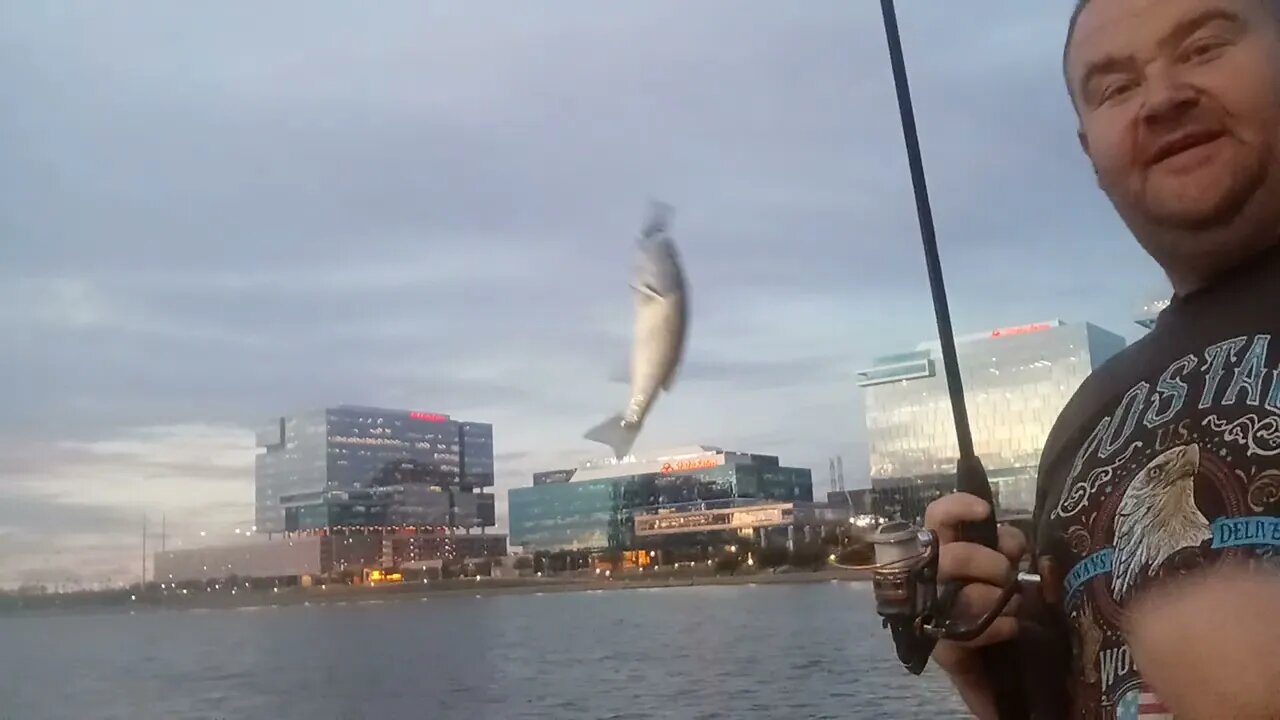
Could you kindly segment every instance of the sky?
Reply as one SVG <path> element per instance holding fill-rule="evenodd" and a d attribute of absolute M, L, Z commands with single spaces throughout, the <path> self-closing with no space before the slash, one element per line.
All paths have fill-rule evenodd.
<path fill-rule="evenodd" d="M 936 335 L 879 8 L 872 0 L 783 3 L 558 0 L 554 3 L 316 2 L 178 4 L 137 0 L 127 3 L 8 3 L 0 11 L 0 155 L 0 378 L 0 584 L 137 581 L 145 513 L 154 550 L 163 514 L 168 547 L 232 541 L 253 521 L 253 429 L 269 417 L 347 402 L 413 409 L 494 423 L 500 524 L 505 525 L 505 489 L 530 483 L 530 473 L 602 455 L 581 433 L 625 404 L 634 241 L 650 197 L 675 205 L 674 230 L 690 285 L 691 321 L 686 357 L 673 392 L 657 401 L 636 453 L 699 443 L 779 455 L 784 463 L 814 468 L 816 489 L 825 490 L 827 457 L 843 454 L 849 485 L 865 483 L 867 457 L 857 373 L 874 356 L 907 349 Z M 1049 319 L 1093 322 L 1132 338 L 1135 307 L 1168 287 L 1094 184 L 1061 79 L 1060 52 L 1071 1 L 899 2 L 899 17 L 954 322 L 958 334 Z"/>

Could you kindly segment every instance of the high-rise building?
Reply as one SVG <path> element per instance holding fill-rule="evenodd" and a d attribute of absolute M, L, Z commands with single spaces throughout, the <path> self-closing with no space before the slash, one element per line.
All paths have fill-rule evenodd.
<path fill-rule="evenodd" d="M 510 489 L 508 496 L 511 542 L 536 551 L 594 551 L 635 549 L 636 516 L 724 509 L 763 500 L 809 503 L 814 499 L 810 469 L 781 466 L 776 456 L 732 452 L 706 445 L 667 451 L 652 458 L 589 462 L 570 473 L 562 470 L 535 474 L 533 486 Z"/>
<path fill-rule="evenodd" d="M 494 495 L 484 490 L 494 485 L 493 437 L 491 424 L 459 421 L 442 414 L 349 405 L 343 405 L 275 419 L 257 434 L 256 481 L 256 525 L 259 532 L 271 533 L 340 528 L 378 528 L 483 529 L 495 526 Z"/>
<path fill-rule="evenodd" d="M 537 472 L 533 474 L 533 485 L 537 486 L 541 485 L 568 482 L 572 479 L 576 471 L 576 467 L 570 469 L 566 469 Z"/>
<path fill-rule="evenodd" d="M 957 338 L 957 348 L 966 402 L 976 450 L 992 481 L 998 508 L 1006 515 L 1026 513 L 1034 508 L 1037 468 L 1044 443 L 1056 418 L 1077 388 L 1094 369 L 1126 346 L 1125 338 L 1088 323 L 1073 325 L 1056 320 Z M 870 455 L 870 473 L 877 514 L 919 522 L 928 503 L 954 489 L 957 446 L 954 421 L 938 341 L 922 343 L 915 350 L 876 359 L 872 367 L 859 373 L 866 395 L 866 424 Z"/>
<path fill-rule="evenodd" d="M 1145 303 L 1138 310 L 1134 318 L 1134 322 L 1140 326 L 1149 330 L 1153 328 L 1160 313 L 1169 306 L 1170 302 L 1169 298 L 1158 298 Z"/>

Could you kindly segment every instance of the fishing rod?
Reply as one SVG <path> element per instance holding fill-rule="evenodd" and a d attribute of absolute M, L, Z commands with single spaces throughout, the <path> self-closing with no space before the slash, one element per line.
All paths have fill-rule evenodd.
<path fill-rule="evenodd" d="M 996 605 L 975 623 L 960 623 L 948 615 L 962 584 L 950 583 L 938 593 L 937 576 L 939 541 L 935 532 L 915 530 L 909 523 L 897 522 L 880 527 L 874 537 L 877 568 L 872 577 L 878 612 L 890 630 L 899 659 L 912 674 L 921 674 L 939 639 L 962 641 L 976 639 L 991 626 L 1020 588 L 1019 576 L 1015 567 Z M 939 255 L 901 43 L 893 0 L 881 0 L 881 7 L 910 172 L 957 441 L 956 490 L 976 496 L 993 507 L 986 521 L 962 525 L 959 539 L 997 549 L 997 528 L 994 517 L 993 492 L 983 465 L 975 452 Z M 1018 648 L 1014 643 L 1002 643 L 978 650 L 982 668 L 992 690 L 1000 720 L 1025 720 L 1032 717 L 1020 667 Z"/>

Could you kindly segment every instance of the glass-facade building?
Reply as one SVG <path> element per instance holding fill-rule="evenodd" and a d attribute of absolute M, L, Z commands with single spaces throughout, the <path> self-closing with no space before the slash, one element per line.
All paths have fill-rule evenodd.
<path fill-rule="evenodd" d="M 719 501 L 742 498 L 813 502 L 811 470 L 782 466 L 775 456 L 730 452 L 709 446 L 669 452 L 650 460 L 590 463 L 576 469 L 565 480 L 566 471 L 552 471 L 554 476 L 538 473 L 532 486 L 512 489 L 507 493 L 511 543 L 535 552 L 626 550 L 635 548 L 634 516 L 668 508 L 691 509 L 703 503 L 713 506 Z"/>
<path fill-rule="evenodd" d="M 1149 330 L 1154 328 L 1158 317 L 1170 304 L 1169 298 L 1157 298 L 1149 301 L 1141 305 L 1136 312 L 1134 316 L 1134 322 L 1145 329 Z"/>
<path fill-rule="evenodd" d="M 1083 380 L 1098 366 L 1127 346 L 1124 338 L 1091 324 L 1068 324 L 1052 321 L 957 338 L 957 348 L 966 402 L 976 450 L 991 479 L 998 509 L 1007 516 L 1030 512 L 1034 506 L 1037 469 L 1043 445 L 1056 418 Z M 948 390 L 937 341 L 911 351 L 876 359 L 871 368 L 860 372 L 860 385 L 866 389 L 866 427 L 870 457 L 870 474 L 877 515 L 919 522 L 928 503 L 954 489 L 958 450 Z"/>
<path fill-rule="evenodd" d="M 494 485 L 492 425 L 460 421 L 441 414 L 346 405 L 275 419 L 258 431 L 255 473 L 255 523 L 259 532 L 272 533 L 347 527 L 491 528 L 495 523 L 494 495 L 484 490 Z"/>

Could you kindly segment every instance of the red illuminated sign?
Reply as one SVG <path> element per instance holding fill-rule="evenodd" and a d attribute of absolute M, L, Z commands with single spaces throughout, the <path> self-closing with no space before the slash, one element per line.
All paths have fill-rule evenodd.
<path fill-rule="evenodd" d="M 443 422 L 447 422 L 449 419 L 447 415 L 433 413 L 417 412 L 409 412 L 409 418 L 415 420 L 438 423 Z"/>
<path fill-rule="evenodd" d="M 680 472 L 717 467 L 723 463 L 721 456 L 714 457 L 702 458 L 666 463 L 662 466 L 660 472 L 665 475 Z"/>
<path fill-rule="evenodd" d="M 992 338 L 1020 335 L 1034 333 L 1048 330 L 1052 328 L 1052 325 L 1045 323 L 1039 323 L 994 330 L 991 334 Z"/>

